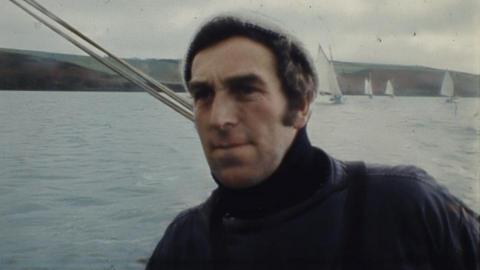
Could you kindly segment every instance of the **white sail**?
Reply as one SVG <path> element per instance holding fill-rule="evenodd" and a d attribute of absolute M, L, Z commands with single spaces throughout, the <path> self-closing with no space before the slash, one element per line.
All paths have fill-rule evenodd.
<path fill-rule="evenodd" d="M 364 94 L 367 95 L 372 96 L 373 94 L 372 87 L 370 81 L 367 79 L 365 79 L 364 90 Z"/>
<path fill-rule="evenodd" d="M 449 97 L 453 97 L 454 93 L 454 84 L 449 72 L 447 71 L 444 76 L 440 92 L 440 95 Z"/>
<path fill-rule="evenodd" d="M 385 94 L 386 95 L 390 96 L 394 96 L 394 89 L 392 85 L 390 80 L 388 80 L 386 85 Z"/>
<path fill-rule="evenodd" d="M 329 72 L 330 66 L 329 62 L 320 45 L 319 44 L 318 51 L 316 60 L 316 64 L 318 79 L 318 90 L 321 94 L 330 93 L 329 80 Z"/>
<path fill-rule="evenodd" d="M 343 96 L 339 86 L 337 78 L 332 61 L 329 61 L 326 55 L 319 44 L 317 57 L 316 62 L 318 76 L 319 92 L 325 94 L 329 94 L 333 96 Z"/>
<path fill-rule="evenodd" d="M 340 89 L 336 74 L 333 64 L 333 62 L 330 62 L 329 77 L 330 90 L 333 96 L 341 96 L 342 94 L 341 90 Z"/>

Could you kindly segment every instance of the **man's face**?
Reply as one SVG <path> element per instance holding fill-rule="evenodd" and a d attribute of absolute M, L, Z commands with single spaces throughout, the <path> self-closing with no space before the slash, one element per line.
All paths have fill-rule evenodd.
<path fill-rule="evenodd" d="M 270 176 L 279 165 L 291 143 L 298 129 L 305 125 L 304 119 L 298 120 L 291 126 L 286 126 L 281 123 L 287 109 L 287 101 L 282 91 L 280 81 L 276 74 L 274 55 L 268 48 L 261 44 L 243 37 L 233 37 L 200 51 L 194 58 L 191 69 L 192 75 L 189 85 L 189 89 L 194 98 L 194 108 L 195 124 L 210 168 L 215 177 L 224 185 L 231 188 L 243 188 L 253 186 Z"/>

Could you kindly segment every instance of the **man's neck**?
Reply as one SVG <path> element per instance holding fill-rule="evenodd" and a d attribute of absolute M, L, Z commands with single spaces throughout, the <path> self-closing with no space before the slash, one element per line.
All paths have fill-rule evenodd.
<path fill-rule="evenodd" d="M 308 139 L 305 127 L 299 131 L 281 163 L 275 172 L 271 176 L 255 186 L 244 189 L 230 189 L 219 184 L 218 193 L 220 197 L 219 207 L 223 207 L 222 212 L 229 215 L 240 218 L 257 218 L 271 214 L 290 207 L 308 198 L 319 189 L 324 180 L 317 176 L 320 174 L 324 175 L 323 170 L 328 170 L 328 168 L 320 168 L 313 161 L 313 149 Z"/>

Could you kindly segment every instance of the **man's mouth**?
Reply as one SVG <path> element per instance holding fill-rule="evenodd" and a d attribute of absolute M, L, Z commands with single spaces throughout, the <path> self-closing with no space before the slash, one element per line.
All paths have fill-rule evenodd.
<path fill-rule="evenodd" d="M 236 140 L 234 141 L 232 140 L 228 141 L 222 141 L 212 142 L 211 145 L 212 149 L 216 150 L 217 149 L 224 149 L 224 150 L 236 148 L 244 146 L 248 144 L 248 142 L 243 140 Z"/>
<path fill-rule="evenodd" d="M 223 143 L 213 144 L 213 149 L 230 149 L 239 147 L 247 145 L 248 144 L 243 142 L 241 143 Z"/>

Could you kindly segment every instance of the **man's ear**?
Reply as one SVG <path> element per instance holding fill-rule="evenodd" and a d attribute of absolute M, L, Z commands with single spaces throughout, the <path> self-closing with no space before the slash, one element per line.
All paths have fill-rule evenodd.
<path fill-rule="evenodd" d="M 296 114 L 294 119 L 293 126 L 296 129 L 300 129 L 304 127 L 307 123 L 311 115 L 310 104 L 306 98 L 304 98 L 302 106 L 296 110 L 295 114 Z"/>

